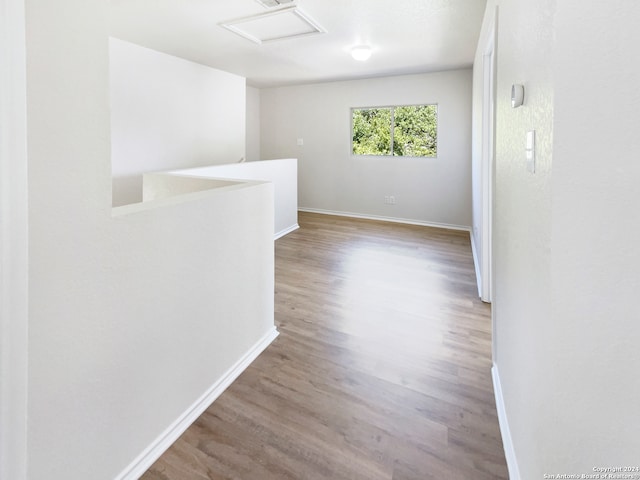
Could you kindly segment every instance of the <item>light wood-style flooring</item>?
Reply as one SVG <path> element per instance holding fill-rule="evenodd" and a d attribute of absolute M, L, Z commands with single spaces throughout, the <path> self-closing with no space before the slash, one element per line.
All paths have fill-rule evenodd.
<path fill-rule="evenodd" d="M 240 480 L 323 479 L 376 480 L 485 480 L 508 479 L 492 388 L 490 308 L 478 299 L 468 232 L 462 232 L 300 212 L 300 229 L 276 241 L 276 272 L 275 317 L 280 336 L 141 478 L 147 480 L 236 479 Z"/>

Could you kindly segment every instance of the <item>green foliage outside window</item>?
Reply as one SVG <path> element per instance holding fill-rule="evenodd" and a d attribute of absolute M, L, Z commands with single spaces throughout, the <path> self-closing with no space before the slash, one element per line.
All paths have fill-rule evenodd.
<path fill-rule="evenodd" d="M 354 155 L 368 155 L 422 157 L 437 157 L 437 105 L 419 105 L 417 106 L 405 106 L 378 108 L 358 109 L 352 109 L 352 150 Z"/>
<path fill-rule="evenodd" d="M 370 109 L 361 109 L 353 110 L 353 153 L 357 155 L 391 155 L 391 109 L 387 108 L 374 108 Z"/>

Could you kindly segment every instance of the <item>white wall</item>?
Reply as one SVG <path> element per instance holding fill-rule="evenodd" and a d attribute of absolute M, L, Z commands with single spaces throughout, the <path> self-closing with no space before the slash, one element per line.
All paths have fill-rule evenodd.
<path fill-rule="evenodd" d="M 640 222 L 635 211 L 640 173 L 636 153 L 639 147 L 637 110 L 640 103 L 638 89 L 622 87 L 640 82 L 640 64 L 628 60 L 637 56 L 639 5 L 633 2 L 555 1 L 500 0 L 499 4 L 496 172 L 496 199 L 494 221 L 494 322 L 495 363 L 503 393 L 503 422 L 508 422 L 515 462 L 524 480 L 543 478 L 544 474 L 590 474 L 595 466 L 637 465 L 640 440 L 634 427 L 640 423 L 640 387 L 637 378 L 640 367 L 640 328 L 637 301 L 640 265 Z M 526 131 L 536 129 L 536 174 L 527 173 L 524 152 Z M 525 85 L 525 104 L 517 109 L 510 108 L 510 89 L 513 82 Z M 473 96 L 481 95 L 482 83 L 476 77 Z M 496 2 L 489 1 L 486 10 L 491 16 Z M 481 65 L 481 51 L 477 51 L 476 66 Z"/>
<path fill-rule="evenodd" d="M 471 138 L 471 69 L 446 72 L 266 89 L 261 90 L 261 153 L 263 158 L 296 157 L 299 161 L 299 203 L 301 208 L 407 220 L 421 223 L 467 227 L 471 225 L 471 176 L 470 172 Z M 351 155 L 350 108 L 371 106 L 422 103 L 438 103 L 438 158 L 356 157 Z M 384 205 L 386 195 L 395 195 L 397 205 Z M 303 139 L 305 145 L 297 146 L 297 138 Z"/>
<path fill-rule="evenodd" d="M 639 155 L 640 145 L 638 111 L 640 107 L 640 62 L 631 60 L 638 59 L 640 3 L 620 0 L 608 2 L 565 0 L 556 4 L 557 43 L 553 65 L 555 80 L 554 137 L 552 242 L 551 261 L 553 328 L 548 348 L 556 353 L 556 364 L 564 365 L 562 369 L 553 368 L 548 380 L 554 403 L 547 426 L 555 420 L 558 430 L 571 432 L 571 439 L 555 439 L 562 451 L 562 455 L 549 449 L 548 456 L 569 469 L 587 469 L 593 464 L 640 465 L 640 437 L 635 426 L 640 425 L 640 309 L 637 298 L 640 287 L 640 217 L 637 210 L 640 175 Z"/>
<path fill-rule="evenodd" d="M 0 480 L 26 480 L 27 377 L 28 289 L 28 227 L 26 99 L 24 5 L 22 0 L 0 0 L 0 56 L 2 63 L 0 70 Z"/>
<path fill-rule="evenodd" d="M 146 448 L 168 443 L 190 413 L 195 412 L 239 365 L 273 337 L 273 189 L 269 183 L 227 188 L 112 209 L 109 119 L 109 53 L 105 2 L 98 0 L 29 0 L 26 13 L 29 222 L 28 467 L 30 479 L 71 480 L 129 478 L 137 478 L 135 472 L 146 460 L 138 457 Z M 244 117 L 244 102 L 237 116 Z"/>
<path fill-rule="evenodd" d="M 270 160 L 211 166 L 191 169 L 173 171 L 172 174 L 212 178 L 217 178 L 247 180 L 262 180 L 272 182 L 274 189 L 274 235 L 276 239 L 298 228 L 298 208 L 297 159 L 277 159 Z"/>
<path fill-rule="evenodd" d="M 562 438 L 553 425 L 547 423 L 549 408 L 546 385 L 550 370 L 559 367 L 546 347 L 554 324 L 551 315 L 550 292 L 550 249 L 551 177 L 553 126 L 553 98 L 552 69 L 549 60 L 553 54 L 553 0 L 534 3 L 523 0 L 500 2 L 498 25 L 498 41 L 495 180 L 494 243 L 494 274 L 493 311 L 496 327 L 494 340 L 496 344 L 494 361 L 499 370 L 509 423 L 523 478 L 540 478 L 547 470 L 564 474 L 564 469 L 557 470 L 542 451 L 544 442 L 554 443 L 549 437 Z M 536 174 L 527 173 L 524 149 L 526 131 L 536 129 Z M 524 84 L 526 94 L 525 105 L 517 109 L 511 108 L 510 96 L 512 83 Z"/>
<path fill-rule="evenodd" d="M 236 162 L 245 156 L 245 103 L 247 95 L 244 78 L 116 39 L 111 38 L 110 45 L 111 145 L 113 184 L 113 206 L 142 201 L 142 174 L 147 172 L 225 163 Z"/>
<path fill-rule="evenodd" d="M 175 174 L 168 172 L 162 173 L 153 173 L 145 174 L 143 178 L 143 202 L 147 202 L 160 199 L 164 199 L 186 194 L 214 189 L 228 187 L 241 184 L 242 182 L 227 180 L 205 178 Z"/>
<path fill-rule="evenodd" d="M 247 161 L 255 161 L 261 159 L 260 146 L 260 89 L 247 86 L 246 91 L 246 144 L 245 148 Z"/>

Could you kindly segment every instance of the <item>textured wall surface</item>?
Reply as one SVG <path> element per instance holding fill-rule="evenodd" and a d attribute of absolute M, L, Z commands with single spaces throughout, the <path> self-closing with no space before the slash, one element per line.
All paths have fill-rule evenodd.
<path fill-rule="evenodd" d="M 549 329 L 549 350 L 553 352 L 554 362 L 549 364 L 547 428 L 563 434 L 546 433 L 550 446 L 545 452 L 555 465 L 562 465 L 566 471 L 589 471 L 594 466 L 640 466 L 640 438 L 637 427 L 640 423 L 640 310 L 637 299 L 640 288 L 640 217 L 637 210 L 640 175 L 639 150 L 640 70 L 638 59 L 640 3 L 620 0 L 606 2 L 566 0 L 558 3 L 556 19 L 557 45 L 553 57 L 555 83 L 552 235 L 551 264 L 553 327 Z"/>
<path fill-rule="evenodd" d="M 0 70 L 0 479 L 22 480 L 26 479 L 26 435 L 27 417 L 26 406 L 28 357 L 28 191 L 26 111 L 25 38 L 24 4 L 22 0 L 0 0 L 0 56 L 2 63 Z"/>
<path fill-rule="evenodd" d="M 553 355 L 546 351 L 554 324 L 550 310 L 551 177 L 553 130 L 553 88 L 552 67 L 549 60 L 554 48 L 553 16 L 554 0 L 547 0 L 535 3 L 524 0 L 499 2 L 498 41 L 495 181 L 494 244 L 494 297 L 493 312 L 495 323 L 496 363 L 499 367 L 507 413 L 521 472 L 532 472 L 526 478 L 539 478 L 531 474 L 543 466 L 536 453 L 542 449 L 540 439 L 546 436 L 548 426 L 543 420 L 549 408 L 544 393 L 548 372 L 555 361 Z M 527 172 L 525 154 L 525 133 L 530 130 L 536 130 L 536 173 Z M 525 105 L 513 110 L 510 100 L 511 87 L 513 83 L 523 84 L 526 92 Z"/>
<path fill-rule="evenodd" d="M 517 462 L 523 480 L 537 479 L 546 474 L 594 474 L 593 467 L 637 465 L 640 442 L 632 427 L 640 422 L 639 350 L 633 346 L 640 342 L 639 309 L 636 301 L 640 264 L 640 223 L 635 212 L 640 171 L 637 161 L 640 94 L 633 87 L 640 79 L 640 65 L 633 61 L 640 36 L 636 27 L 640 9 L 637 3 L 618 1 L 604 5 L 595 1 L 545 1 L 503 0 L 487 5 L 487 15 L 491 15 L 498 3 L 496 173 L 494 223 L 494 343 L 504 402 Z M 536 172 L 526 172 L 525 139 L 528 130 L 536 130 Z M 510 90 L 513 83 L 525 85 L 525 105 L 514 110 L 510 105 Z M 482 85 L 476 70 L 475 96 Z"/>

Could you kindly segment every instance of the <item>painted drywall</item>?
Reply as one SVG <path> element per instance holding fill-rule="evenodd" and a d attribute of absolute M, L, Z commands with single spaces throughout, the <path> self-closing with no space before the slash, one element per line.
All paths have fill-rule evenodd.
<path fill-rule="evenodd" d="M 553 54 L 554 39 L 553 22 L 554 0 L 532 3 L 525 0 L 500 2 L 498 23 L 496 107 L 495 198 L 493 238 L 494 242 L 494 285 L 493 300 L 495 361 L 500 375 L 508 419 L 520 471 L 525 479 L 541 478 L 546 468 L 556 471 L 542 453 L 544 441 L 550 436 L 560 436 L 546 420 L 549 409 L 546 387 L 549 371 L 558 367 L 546 348 L 553 326 L 550 301 L 550 255 L 551 179 L 553 124 L 553 100 L 552 69 L 549 60 Z M 525 153 L 525 132 L 536 129 L 536 173 L 527 172 Z M 510 101 L 512 83 L 524 84 L 526 93 L 525 105 L 513 110 Z"/>
<path fill-rule="evenodd" d="M 26 99 L 24 5 L 22 0 L 0 0 L 0 56 L 2 63 L 0 70 L 0 475 L 0 479 L 26 480 L 27 405 L 28 291 L 28 209 Z"/>
<path fill-rule="evenodd" d="M 640 424 L 640 320 L 640 308 L 636 299 L 640 288 L 640 217 L 637 212 L 640 175 L 638 156 L 640 145 L 638 111 L 640 107 L 640 63 L 636 61 L 640 42 L 640 3 L 623 1 L 602 2 L 567 0 L 558 3 L 555 19 L 557 41 L 553 64 L 555 81 L 552 239 L 551 264 L 553 323 L 548 348 L 556 359 L 548 377 L 548 388 L 553 394 L 547 425 L 554 423 L 559 431 L 571 434 L 555 436 L 556 450 L 549 446 L 545 453 L 554 461 L 571 471 L 587 471 L 595 465 L 640 466 L 640 438 L 636 426 Z"/>
<path fill-rule="evenodd" d="M 204 397 L 264 336 L 273 331 L 273 187 L 267 183 L 220 189 L 112 209 L 109 119 L 109 51 L 106 3 L 99 0 L 32 0 L 26 4 L 27 100 L 29 208 L 28 478 L 59 480 L 111 480 L 120 477 L 141 453 L 154 446 L 163 433 Z"/>
<path fill-rule="evenodd" d="M 247 86 L 246 91 L 246 143 L 245 148 L 247 161 L 256 161 L 261 159 L 260 144 L 260 89 Z"/>
<path fill-rule="evenodd" d="M 155 173 L 145 174 L 143 178 L 143 202 L 147 202 L 160 199 L 164 199 L 196 192 L 205 191 L 217 188 L 223 188 L 240 184 L 240 182 L 227 180 L 204 178 L 182 175 L 176 175 L 169 173 L 160 173 Z"/>
<path fill-rule="evenodd" d="M 471 69 L 445 72 L 265 89 L 261 89 L 261 153 L 263 158 L 296 157 L 299 162 L 299 203 L 301 208 L 399 219 L 432 224 L 469 227 L 471 223 Z M 351 155 L 351 107 L 438 103 L 438 158 L 363 157 Z M 395 195 L 396 205 L 385 205 L 384 197 Z M 304 145 L 297 145 L 300 138 Z"/>
<path fill-rule="evenodd" d="M 196 176 L 207 178 L 220 178 L 250 180 L 262 180 L 272 182 L 274 187 L 274 238 L 278 238 L 298 228 L 298 208 L 297 159 L 276 159 L 270 160 L 221 165 L 174 171 L 172 173 L 181 175 Z"/>
<path fill-rule="evenodd" d="M 247 93 L 244 78 L 113 38 L 109 40 L 110 54 L 111 147 L 113 183 L 113 205 L 117 206 L 142 201 L 142 174 L 148 172 L 234 162 L 245 157 L 245 107 Z"/>
<path fill-rule="evenodd" d="M 635 19 L 640 18 L 640 6 L 632 2 L 612 2 L 603 7 L 600 2 L 503 0 L 487 2 L 487 16 L 498 3 L 497 125 L 494 230 L 494 362 L 499 373 L 504 409 L 502 422 L 507 421 L 512 442 L 507 449 L 522 479 L 531 480 L 554 474 L 594 474 L 594 467 L 620 467 L 637 464 L 640 441 L 634 428 L 640 421 L 640 386 L 636 379 L 640 367 L 638 309 L 640 224 L 635 209 L 640 172 L 636 159 L 640 141 L 635 133 L 640 95 L 635 89 L 611 88 L 618 80 L 629 86 L 640 82 L 640 65 L 631 61 L 640 38 Z M 536 130 L 536 172 L 526 172 L 525 137 L 528 130 Z M 510 108 L 510 92 L 513 82 L 525 85 L 525 104 L 518 109 Z M 481 94 L 482 86 L 476 75 L 473 96 Z M 481 65 L 481 50 L 477 51 L 475 66 Z"/>

